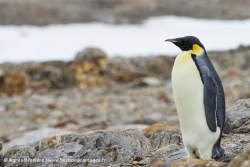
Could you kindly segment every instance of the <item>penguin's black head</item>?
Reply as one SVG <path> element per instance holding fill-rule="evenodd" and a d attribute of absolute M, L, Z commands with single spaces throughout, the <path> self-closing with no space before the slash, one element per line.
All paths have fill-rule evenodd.
<path fill-rule="evenodd" d="M 200 47 L 205 50 L 204 46 L 202 44 L 199 39 L 193 36 L 184 36 L 186 37 L 182 37 L 173 39 L 168 39 L 164 41 L 166 41 L 171 42 L 177 46 L 183 51 L 186 51 L 193 50 L 193 45 L 195 44 L 199 46 Z"/>

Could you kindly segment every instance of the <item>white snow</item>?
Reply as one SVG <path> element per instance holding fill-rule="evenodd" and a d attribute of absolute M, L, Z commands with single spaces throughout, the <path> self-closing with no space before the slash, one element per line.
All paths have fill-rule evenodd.
<path fill-rule="evenodd" d="M 157 55 L 175 55 L 180 51 L 177 47 L 170 43 L 163 42 L 166 39 L 180 37 L 190 35 L 198 37 L 204 45 L 208 51 L 215 50 L 225 50 L 237 48 L 241 44 L 246 45 L 250 45 L 250 19 L 240 21 L 195 19 L 182 17 L 170 16 L 154 17 L 147 20 L 141 25 L 112 25 L 101 23 L 79 23 L 63 25 L 52 25 L 40 27 L 38 26 L 0 26 L 0 62 L 22 62 L 26 61 L 69 60 L 73 60 L 77 52 L 87 47 L 97 47 L 102 49 L 110 56 L 123 56 L 127 57 Z"/>

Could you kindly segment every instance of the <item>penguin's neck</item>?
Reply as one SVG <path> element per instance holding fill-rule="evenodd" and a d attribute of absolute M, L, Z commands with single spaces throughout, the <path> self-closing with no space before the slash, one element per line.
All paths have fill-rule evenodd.
<path fill-rule="evenodd" d="M 187 65 L 190 60 L 192 60 L 191 53 L 187 51 L 183 51 L 176 57 L 175 62 L 175 66 L 180 66 L 180 68 Z"/>
<path fill-rule="evenodd" d="M 192 60 L 192 56 L 191 55 L 193 54 L 197 56 L 197 57 L 206 56 L 206 52 L 205 49 L 204 49 L 200 46 L 196 44 L 193 44 L 193 46 L 192 50 L 186 51 L 182 51 L 177 57 L 175 62 L 177 66 L 182 65 L 180 66 L 185 66 L 186 63 L 190 60 Z"/>
<path fill-rule="evenodd" d="M 197 56 L 201 56 L 204 55 L 205 51 L 203 48 L 196 44 L 193 44 L 193 49 L 192 47 L 191 53 Z"/>

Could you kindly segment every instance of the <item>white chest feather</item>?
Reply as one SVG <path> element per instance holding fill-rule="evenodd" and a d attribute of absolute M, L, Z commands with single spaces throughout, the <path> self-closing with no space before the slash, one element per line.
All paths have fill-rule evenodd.
<path fill-rule="evenodd" d="M 187 52 L 181 52 L 177 57 L 175 61 L 172 73 L 172 84 L 174 97 L 180 121 L 181 128 L 186 128 L 193 127 L 197 126 L 197 122 L 194 123 L 194 121 L 198 121 L 202 124 L 204 124 L 206 120 L 205 119 L 205 115 L 203 101 L 203 96 L 204 98 L 203 91 L 204 90 L 203 86 L 199 72 L 194 62 L 191 57 L 191 54 Z"/>
<path fill-rule="evenodd" d="M 183 138 L 186 147 L 200 148 L 199 144 L 209 146 L 211 142 L 213 145 L 218 138 L 219 134 L 219 130 L 214 134 L 208 127 L 206 121 L 203 98 L 204 100 L 204 89 L 199 72 L 189 52 L 183 51 L 177 57 L 175 61 L 172 73 L 172 85 L 174 97 L 179 119 Z M 202 143 L 199 141 L 203 141 Z"/>

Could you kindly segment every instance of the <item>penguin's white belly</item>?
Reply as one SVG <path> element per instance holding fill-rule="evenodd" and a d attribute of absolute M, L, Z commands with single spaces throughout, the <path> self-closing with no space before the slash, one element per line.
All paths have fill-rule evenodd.
<path fill-rule="evenodd" d="M 189 52 L 184 51 L 179 54 L 176 59 L 174 65 L 172 73 L 172 85 L 174 97 L 179 119 L 182 134 L 185 147 L 191 148 L 195 150 L 207 150 L 205 149 L 211 150 L 212 154 L 212 148 L 214 144 L 219 137 L 220 131 L 218 127 L 216 132 L 212 132 L 209 128 L 206 121 L 204 105 L 204 89 L 200 74 Z"/>

